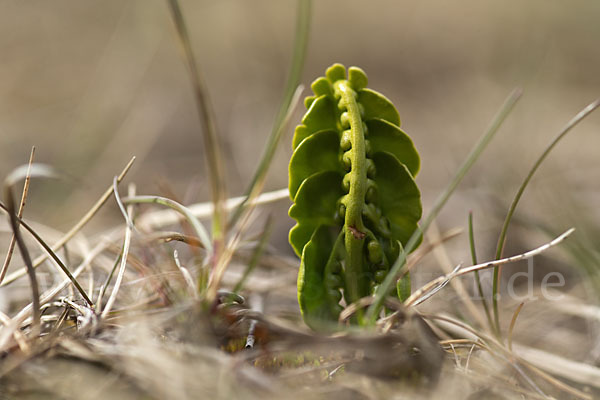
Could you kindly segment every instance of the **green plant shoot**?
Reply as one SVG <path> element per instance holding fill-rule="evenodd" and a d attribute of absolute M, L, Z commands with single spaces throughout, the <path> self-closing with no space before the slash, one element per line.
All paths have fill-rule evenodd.
<path fill-rule="evenodd" d="M 289 192 L 293 203 L 288 214 L 298 222 L 290 231 L 289 241 L 301 261 L 298 279 L 298 298 L 304 321 L 314 329 L 327 329 L 336 322 L 343 307 L 373 293 L 384 279 L 405 244 L 418 227 L 422 212 L 419 190 L 414 179 L 420 168 L 420 159 L 410 137 L 401 130 L 398 111 L 386 97 L 368 88 L 366 75 L 360 68 L 350 67 L 347 74 L 344 65 L 334 64 L 326 70 L 326 77 L 317 78 L 311 85 L 314 95 L 304 99 L 308 110 L 295 130 L 292 155 L 289 166 Z M 406 276 L 397 286 L 399 298 L 403 299 L 410 294 L 410 277 Z M 356 320 L 360 323 L 362 319 L 360 312 Z"/>

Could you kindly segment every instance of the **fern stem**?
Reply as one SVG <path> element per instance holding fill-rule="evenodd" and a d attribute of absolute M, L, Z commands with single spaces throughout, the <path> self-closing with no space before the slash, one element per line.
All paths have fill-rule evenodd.
<path fill-rule="evenodd" d="M 348 113 L 351 131 L 351 162 L 349 199 L 346 203 L 345 224 L 344 223 L 345 244 L 347 256 L 345 274 L 346 278 L 347 302 L 352 303 L 363 297 L 364 293 L 360 290 L 363 278 L 363 252 L 365 232 L 362 215 L 367 184 L 366 152 L 363 123 L 356 98 L 357 94 L 346 80 L 338 82 L 336 89 L 340 92 L 342 101 Z M 358 314 L 359 322 L 362 317 Z"/>

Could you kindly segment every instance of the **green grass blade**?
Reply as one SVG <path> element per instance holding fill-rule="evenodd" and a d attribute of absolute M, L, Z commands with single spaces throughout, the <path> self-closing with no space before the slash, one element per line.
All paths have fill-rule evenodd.
<path fill-rule="evenodd" d="M 401 253 L 399 258 L 395 262 L 387 276 L 380 286 L 375 294 L 375 299 L 367 311 L 366 322 L 370 324 L 374 324 L 380 311 L 386 296 L 394 285 L 399 272 L 406 262 L 406 255 L 413 251 L 419 242 L 421 234 L 426 232 L 429 227 L 441 210 L 464 177 L 487 146 L 495 135 L 502 123 L 507 117 L 522 94 L 522 90 L 517 88 L 510 94 L 484 134 L 468 156 L 442 194 L 439 196 L 427 217 L 421 225 L 421 230 L 414 233 L 405 247 L 405 252 Z"/>
<path fill-rule="evenodd" d="M 216 122 L 210 101 L 206 85 L 194 55 L 184 18 L 178 0 L 167 0 L 177 32 L 179 40 L 190 74 L 198 112 L 202 126 L 205 154 L 208 165 L 211 190 L 214 207 L 212 230 L 216 248 L 220 248 L 225 234 L 226 222 L 224 202 L 226 197 L 225 181 L 221 151 L 218 140 Z"/>
<path fill-rule="evenodd" d="M 207 231 L 199 220 L 193 214 L 188 208 L 173 200 L 161 196 L 143 195 L 137 195 L 139 196 L 125 197 L 121 199 L 123 203 L 128 204 L 134 203 L 143 204 L 143 203 L 150 204 L 159 204 L 170 208 L 178 212 L 183 215 L 194 229 L 199 239 L 200 239 L 208 253 L 212 253 L 213 248 Z"/>
<path fill-rule="evenodd" d="M 484 294 L 480 278 L 478 271 L 474 271 L 475 279 L 477 285 L 478 293 L 482 301 L 482 306 L 484 310 L 490 329 L 494 329 L 494 327 L 490 311 L 486 300 Z M 473 265 L 478 265 L 475 243 L 474 239 L 473 220 L 473 216 L 472 212 L 469 212 L 468 222 L 469 242 L 472 260 Z"/>
<path fill-rule="evenodd" d="M 301 90 L 298 90 L 300 83 L 306 52 L 310 28 L 311 0 L 298 0 L 298 7 L 293 54 L 287 81 L 285 86 L 283 99 L 278 112 L 269 138 L 263 153 L 261 157 L 259 165 L 244 195 L 245 198 L 239 206 L 235 210 L 229 222 L 230 227 L 236 224 L 247 205 L 247 204 L 260 194 L 267 172 L 284 131 L 291 113 L 301 94 Z"/>

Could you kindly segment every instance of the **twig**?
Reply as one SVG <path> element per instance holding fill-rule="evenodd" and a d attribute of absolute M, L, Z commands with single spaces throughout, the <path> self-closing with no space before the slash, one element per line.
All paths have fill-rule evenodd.
<path fill-rule="evenodd" d="M 575 228 L 571 228 L 550 242 L 543 245 L 537 248 L 521 254 L 498 260 L 491 261 L 463 268 L 458 268 L 454 271 L 448 274 L 439 277 L 431 281 L 424 285 L 410 296 L 405 302 L 405 305 L 410 306 L 420 301 L 421 297 L 428 294 L 431 290 L 436 290 L 438 286 L 447 284 L 449 280 L 472 272 L 490 268 L 497 266 L 519 261 L 530 258 L 541 253 L 558 244 L 574 232 Z"/>

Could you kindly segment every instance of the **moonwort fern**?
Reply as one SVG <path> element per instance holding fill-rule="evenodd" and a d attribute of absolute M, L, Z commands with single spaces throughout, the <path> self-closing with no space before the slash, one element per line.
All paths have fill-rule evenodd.
<path fill-rule="evenodd" d="M 298 298 L 304 321 L 314 329 L 323 329 L 336 322 L 343 307 L 340 303 L 350 304 L 363 297 L 371 295 L 385 277 L 407 241 L 415 231 L 422 212 L 419 191 L 414 179 L 420 168 L 420 159 L 410 138 L 400 128 L 400 119 L 397 110 L 385 96 L 367 88 L 367 76 L 360 68 L 350 67 L 347 74 L 344 65 L 335 64 L 326 70 L 326 76 L 318 78 L 311 85 L 314 95 L 304 99 L 308 110 L 295 131 L 293 142 L 293 153 L 289 166 L 289 192 L 293 203 L 288 214 L 298 222 L 290 231 L 289 240 L 296 254 L 302 258 L 298 279 Z M 398 282 L 398 295 L 403 299 L 410 291 L 410 277 Z M 362 323 L 360 312 L 355 320 Z"/>

